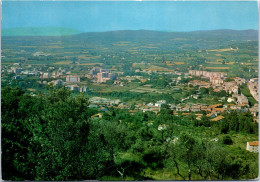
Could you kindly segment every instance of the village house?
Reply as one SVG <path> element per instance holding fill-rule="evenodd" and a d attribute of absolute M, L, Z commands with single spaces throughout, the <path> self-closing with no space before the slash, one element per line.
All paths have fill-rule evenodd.
<path fill-rule="evenodd" d="M 201 106 L 201 110 L 203 111 L 210 112 L 212 111 L 212 108 L 208 106 Z"/>
<path fill-rule="evenodd" d="M 234 81 L 238 84 L 236 85 L 240 85 L 246 83 L 246 80 L 242 78 L 237 77 L 235 79 L 234 77 Z"/>
<path fill-rule="evenodd" d="M 83 92 L 87 92 L 88 89 L 87 86 L 83 86 L 79 88 L 81 89 L 78 91 Z"/>
<path fill-rule="evenodd" d="M 73 91 L 79 91 L 80 89 L 80 88 L 76 83 L 75 85 L 71 85 L 65 86 L 68 88 Z"/>
<path fill-rule="evenodd" d="M 213 84 L 223 84 L 224 82 L 224 80 L 218 77 L 210 77 L 210 82 Z"/>
<path fill-rule="evenodd" d="M 246 150 L 250 151 L 251 152 L 257 153 L 259 150 L 259 145 L 258 141 L 253 141 L 251 142 L 247 142 Z"/>
<path fill-rule="evenodd" d="M 236 82 L 234 81 L 230 82 L 224 82 L 223 87 L 224 87 L 223 90 L 227 91 L 230 95 L 233 91 L 234 94 L 238 94 L 238 86 Z"/>
<path fill-rule="evenodd" d="M 183 110 L 180 111 L 189 112 L 190 110 L 190 106 L 187 106 L 181 109 Z"/>
<path fill-rule="evenodd" d="M 228 103 L 233 102 L 235 102 L 235 99 L 231 97 L 230 96 L 227 100 Z"/>
<path fill-rule="evenodd" d="M 237 97 L 237 104 L 239 104 L 248 105 L 248 101 L 247 97 L 242 94 L 241 95 Z"/>
<path fill-rule="evenodd" d="M 200 106 L 194 105 L 192 106 L 191 106 L 190 110 L 193 112 L 197 112 L 201 111 L 201 110 Z"/>
<path fill-rule="evenodd" d="M 58 80 L 54 80 L 50 83 L 53 83 L 54 86 L 58 85 L 62 85 L 66 84 L 62 81 L 64 80 L 59 79 Z"/>
<path fill-rule="evenodd" d="M 176 106 L 175 110 L 176 108 L 176 111 L 182 111 L 182 106 Z"/>
<path fill-rule="evenodd" d="M 158 126 L 158 130 L 161 131 L 162 130 L 166 130 L 167 129 L 167 125 L 163 124 L 162 124 Z"/>
<path fill-rule="evenodd" d="M 157 101 L 155 104 L 156 107 L 161 107 L 162 104 L 166 104 L 167 103 L 166 100 L 159 100 L 161 101 Z"/>
<path fill-rule="evenodd" d="M 222 120 L 224 117 L 220 115 L 210 120 L 211 121 L 216 122 Z"/>
<path fill-rule="evenodd" d="M 43 73 L 42 78 L 51 78 L 51 73 Z"/>
<path fill-rule="evenodd" d="M 11 67 L 11 72 L 13 73 L 17 73 L 15 74 L 20 73 L 22 73 L 20 72 L 24 69 L 21 68 L 13 67 Z"/>

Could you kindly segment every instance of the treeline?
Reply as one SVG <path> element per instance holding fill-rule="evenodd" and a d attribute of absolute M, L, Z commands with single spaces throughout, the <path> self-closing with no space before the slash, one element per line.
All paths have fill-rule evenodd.
<path fill-rule="evenodd" d="M 247 133 L 251 133 L 258 134 L 258 123 L 254 122 L 253 121 L 253 117 L 251 113 L 249 112 L 239 112 L 233 111 L 230 113 L 225 113 L 224 116 L 223 120 L 220 124 L 220 129 L 222 133 L 227 133 L 231 131 Z"/>

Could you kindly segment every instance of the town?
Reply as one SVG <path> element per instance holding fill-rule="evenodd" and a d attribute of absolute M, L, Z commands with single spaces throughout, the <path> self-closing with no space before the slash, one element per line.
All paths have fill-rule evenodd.
<path fill-rule="evenodd" d="M 180 113 L 184 115 L 195 113 L 205 113 L 210 117 L 212 121 L 217 121 L 222 120 L 221 113 L 232 110 L 238 110 L 249 111 L 254 117 L 254 121 L 258 123 L 259 119 L 258 110 L 258 78 L 252 78 L 249 80 L 237 77 L 228 80 L 225 73 L 221 72 L 213 72 L 194 70 L 190 70 L 186 73 L 172 72 L 168 73 L 175 76 L 178 78 L 172 78 L 168 88 L 174 90 L 177 88 L 182 90 L 187 89 L 196 88 L 193 93 L 182 99 L 177 103 L 171 103 L 166 100 L 159 100 L 147 103 L 143 102 L 135 105 L 135 109 L 130 111 L 133 112 L 140 110 L 144 112 L 151 111 L 155 113 L 159 112 L 162 104 L 167 104 L 176 116 Z M 112 80 L 110 87 L 118 88 L 118 86 L 122 87 L 134 81 L 148 88 L 140 90 L 142 92 L 160 92 L 155 89 L 150 89 L 151 85 L 145 83 L 151 79 L 136 75 L 132 76 L 123 76 L 122 72 L 119 73 L 108 69 L 103 69 L 100 67 L 94 67 L 85 74 L 83 75 L 72 75 L 70 70 L 52 66 L 50 67 L 35 67 L 29 64 L 27 68 L 22 68 L 20 63 L 14 63 L 13 65 L 7 66 L 2 70 L 3 79 L 7 75 L 14 74 L 11 80 L 19 80 L 28 79 L 30 76 L 38 78 L 37 83 L 43 85 L 64 86 L 72 91 L 88 93 L 91 89 L 91 84 L 100 85 Z M 101 108 L 106 107 L 113 107 L 121 109 L 130 109 L 131 105 L 121 101 L 117 98 L 115 99 L 109 98 L 109 93 L 105 91 L 103 94 L 104 97 L 90 97 L 91 107 L 97 107 Z M 218 101 L 211 104 L 201 103 L 198 101 L 195 103 L 191 100 L 199 100 L 203 97 L 201 91 L 204 92 L 209 88 L 213 90 L 214 93 L 221 93 L 221 91 L 226 91 L 224 95 L 219 97 Z M 148 71 L 135 70 L 135 72 L 143 72 L 149 74 L 162 74 L 155 71 L 146 72 Z M 250 95 L 245 96 L 241 90 L 241 86 L 247 90 L 249 90 Z M 189 79 L 191 80 L 185 83 L 180 82 L 184 79 Z M 139 90 L 130 89 L 129 92 L 139 92 Z M 202 114 L 198 114 L 196 119 L 200 120 Z M 248 97 L 255 100 L 255 102 L 249 102 Z M 81 81 L 82 80 L 86 80 L 85 77 L 91 82 Z M 34 94 L 33 87 L 30 93 Z M 4 79 L 1 81 L 8 81 Z"/>
<path fill-rule="evenodd" d="M 12 171 L 18 171 L 26 165 L 26 177 L 16 177 L 6 172 L 6 179 L 51 180 L 78 180 L 87 179 L 110 180 L 208 180 L 255 179 L 258 175 L 258 125 L 259 121 L 258 64 L 258 41 L 252 36 L 243 38 L 240 31 L 234 31 L 232 39 L 224 31 L 219 31 L 220 40 L 210 32 L 207 38 L 202 32 L 180 34 L 141 30 L 139 31 L 118 31 L 93 34 L 89 33 L 60 37 L 37 37 L 3 37 L 2 64 L 1 63 L 2 113 L 3 129 L 6 137 L 3 142 L 6 147 L 4 152 L 5 164 L 12 166 Z M 55 172 L 48 167 L 47 163 L 56 169 L 63 169 Z M 34 163 L 37 158 L 47 162 Z M 246 35 L 258 35 L 253 30 Z M 36 172 L 29 166 L 37 166 Z M 11 159 L 8 147 L 12 149 Z M 19 145 L 11 143 L 18 140 Z M 23 156 L 17 160 L 18 153 Z M 60 154 L 66 149 L 66 155 Z M 198 34 L 204 41 L 199 41 Z M 147 41 L 146 36 L 151 36 Z"/>

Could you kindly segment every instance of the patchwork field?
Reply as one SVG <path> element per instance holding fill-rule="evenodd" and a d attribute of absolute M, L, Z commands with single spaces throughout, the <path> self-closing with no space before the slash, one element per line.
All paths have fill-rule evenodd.
<path fill-rule="evenodd" d="M 55 65 L 59 65 L 70 64 L 73 62 L 71 61 L 62 61 L 54 63 Z"/>

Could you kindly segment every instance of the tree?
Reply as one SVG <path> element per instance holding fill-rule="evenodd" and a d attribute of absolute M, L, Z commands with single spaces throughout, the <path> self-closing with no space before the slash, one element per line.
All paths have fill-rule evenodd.
<path fill-rule="evenodd" d="M 233 142 L 230 136 L 229 135 L 225 135 L 223 138 L 223 144 L 230 145 L 233 143 Z"/>
<path fill-rule="evenodd" d="M 4 158 L 3 162 L 4 168 L 11 171 L 3 171 L 3 176 L 5 179 L 36 180 L 63 180 L 82 179 L 87 176 L 82 169 L 86 160 L 84 156 L 88 138 L 89 129 L 88 118 L 88 99 L 82 95 L 75 97 L 71 97 L 69 91 L 63 88 L 56 90 L 50 89 L 49 95 L 44 95 L 40 97 L 32 97 L 25 94 L 18 88 L 11 89 L 7 88 L 3 90 L 2 101 L 3 110 L 2 120 L 4 121 L 3 128 L 3 156 L 10 156 Z M 11 133 L 17 133 L 12 136 Z M 9 145 L 13 142 L 15 145 Z"/>

